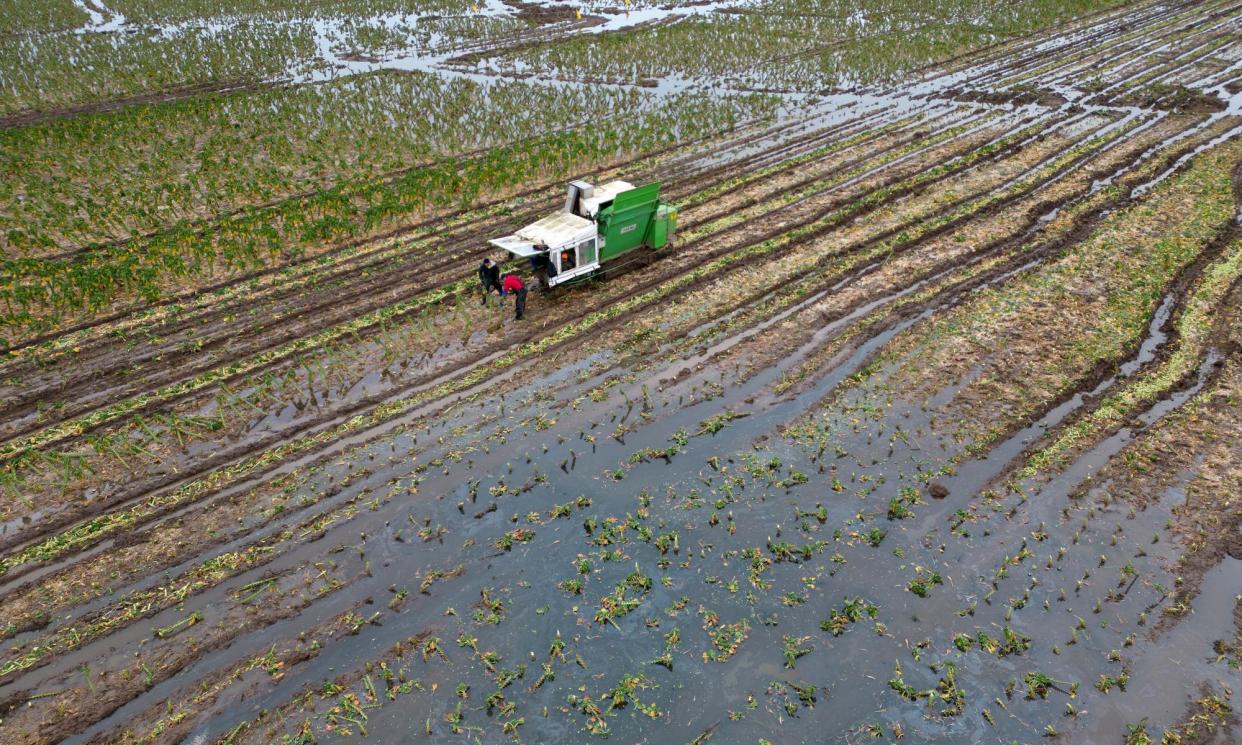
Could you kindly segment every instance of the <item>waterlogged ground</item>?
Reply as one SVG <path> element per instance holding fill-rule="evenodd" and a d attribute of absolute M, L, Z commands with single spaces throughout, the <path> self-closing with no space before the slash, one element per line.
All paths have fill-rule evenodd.
<path fill-rule="evenodd" d="M 123 95 L 159 94 L 164 103 L 119 102 L 116 92 L 58 87 L 38 104 L 10 104 L 6 143 L 57 167 L 10 166 L 0 432 L 0 741 L 8 743 L 615 742 L 1235 743 L 1240 654 L 1242 431 L 1242 6 L 1228 2 L 984 6 L 971 30 L 946 40 L 956 5 L 844 8 L 835 3 L 429 4 L 415 12 L 382 0 L 329 10 L 295 0 L 250 5 L 91 0 L 26 11 L 2 46 L 63 37 L 165 39 L 311 25 L 305 79 L 222 94 L 123 83 Z M 604 280 L 531 295 L 526 321 L 478 297 L 473 273 L 486 241 L 559 206 L 563 180 L 658 179 L 680 212 L 675 245 L 613 266 Z M 590 131 L 509 116 L 534 97 L 607 125 Z M 914 35 L 899 77 L 856 62 L 906 32 Z M 759 17 L 788 38 L 789 65 L 751 49 Z M 475 141 L 454 141 L 450 123 L 466 110 L 480 122 Z M 281 110 L 268 135 L 251 137 L 268 106 Z M 192 189 L 175 175 L 192 162 L 204 176 Z M 351 112 L 313 130 L 318 111 Z M 647 55 L 644 46 L 671 43 L 677 53 Z"/>

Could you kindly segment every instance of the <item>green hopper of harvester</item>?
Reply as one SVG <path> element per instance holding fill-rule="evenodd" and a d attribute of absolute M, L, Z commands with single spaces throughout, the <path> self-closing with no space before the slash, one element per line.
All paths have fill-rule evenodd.
<path fill-rule="evenodd" d="M 636 187 L 625 181 L 613 181 L 598 187 L 583 181 L 569 183 L 564 208 L 510 235 L 488 241 L 516 257 L 528 259 L 547 285 L 553 286 L 594 273 L 605 263 L 638 248 L 662 249 L 674 239 L 677 214 L 675 207 L 659 201 L 659 183 Z"/>

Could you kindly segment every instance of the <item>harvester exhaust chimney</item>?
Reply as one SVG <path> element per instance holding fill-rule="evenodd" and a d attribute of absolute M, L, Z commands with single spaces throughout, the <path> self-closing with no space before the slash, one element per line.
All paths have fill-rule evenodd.
<path fill-rule="evenodd" d="M 574 214 L 580 214 L 578 208 L 581 199 L 592 198 L 594 191 L 594 187 L 590 183 L 580 180 L 576 180 L 569 183 L 567 190 L 566 200 L 563 212 Z"/>

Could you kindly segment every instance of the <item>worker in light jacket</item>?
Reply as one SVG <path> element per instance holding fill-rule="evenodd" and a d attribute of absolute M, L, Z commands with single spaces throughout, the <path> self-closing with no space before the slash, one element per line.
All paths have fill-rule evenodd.
<path fill-rule="evenodd" d="M 523 321 L 527 291 L 520 277 L 517 274 L 511 273 L 505 276 L 502 285 L 502 294 L 514 293 L 515 297 L 515 319 Z"/>
<path fill-rule="evenodd" d="M 500 271 L 499 266 L 488 257 L 485 257 L 479 267 L 478 272 L 482 290 L 482 301 L 485 306 L 487 303 L 489 294 L 494 289 L 499 295 L 503 295 L 500 280 Z"/>

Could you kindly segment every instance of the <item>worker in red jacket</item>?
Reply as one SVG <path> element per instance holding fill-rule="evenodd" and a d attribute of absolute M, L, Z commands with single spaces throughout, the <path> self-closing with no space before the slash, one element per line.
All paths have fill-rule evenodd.
<path fill-rule="evenodd" d="M 516 320 L 522 320 L 524 315 L 527 290 L 519 276 L 513 272 L 504 277 L 502 285 L 502 290 L 503 294 L 514 293 L 516 298 L 515 307 L 515 316 Z"/>

